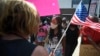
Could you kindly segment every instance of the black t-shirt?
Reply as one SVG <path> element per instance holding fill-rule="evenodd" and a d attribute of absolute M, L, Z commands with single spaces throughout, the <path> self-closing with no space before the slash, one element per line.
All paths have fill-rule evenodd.
<path fill-rule="evenodd" d="M 15 40 L 0 40 L 0 56 L 31 56 L 32 53 L 36 47 L 37 46 L 33 44 L 28 42 L 27 40 L 21 39 L 17 39 Z"/>
<path fill-rule="evenodd" d="M 74 30 L 68 29 L 66 33 L 66 43 L 73 43 L 77 41 L 79 34 L 79 29 L 77 28 Z"/>

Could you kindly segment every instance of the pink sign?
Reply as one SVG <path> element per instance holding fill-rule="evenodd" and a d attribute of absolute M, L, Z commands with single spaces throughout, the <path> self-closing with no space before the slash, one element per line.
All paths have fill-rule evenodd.
<path fill-rule="evenodd" d="M 46 16 L 51 15 L 60 14 L 59 3 L 58 5 L 58 0 L 28 0 L 29 2 L 34 3 L 34 4 L 36 7 L 41 17 L 42 16 Z"/>

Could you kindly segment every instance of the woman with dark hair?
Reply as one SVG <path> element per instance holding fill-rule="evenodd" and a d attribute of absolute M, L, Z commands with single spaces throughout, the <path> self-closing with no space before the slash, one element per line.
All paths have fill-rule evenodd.
<path fill-rule="evenodd" d="M 51 50 L 55 49 L 56 46 L 60 39 L 62 35 L 62 30 L 61 21 L 61 17 L 53 17 L 51 21 L 51 23 L 49 35 L 49 39 L 50 41 L 49 42 Z M 61 51 L 62 53 L 62 46 L 61 43 L 57 50 L 55 54 L 57 56 L 61 56 L 62 55 Z"/>
<path fill-rule="evenodd" d="M 66 33 L 66 46 L 65 50 L 66 48 L 65 52 L 65 56 L 72 56 L 73 53 L 75 49 L 78 42 L 77 40 L 79 36 L 79 29 L 77 25 L 70 24 L 70 25 Z"/>
<path fill-rule="evenodd" d="M 54 17 L 56 18 L 52 18 L 50 30 L 49 37 L 50 40 L 52 40 L 54 36 L 57 36 L 58 41 L 59 41 L 62 35 L 62 31 L 61 33 L 62 29 L 61 22 L 61 18 L 59 17 Z"/>

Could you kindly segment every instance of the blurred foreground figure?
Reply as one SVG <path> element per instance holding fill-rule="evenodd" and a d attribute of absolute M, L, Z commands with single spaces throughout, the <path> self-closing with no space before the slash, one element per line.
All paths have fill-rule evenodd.
<path fill-rule="evenodd" d="M 29 36 L 30 36 L 37 33 L 38 29 L 39 22 L 39 18 L 38 13 L 34 5 L 26 1 L 22 0 L 5 0 L 0 1 L 0 56 L 48 56 L 48 54 L 46 50 L 41 46 L 38 46 L 28 42 L 28 40 Z"/>
<path fill-rule="evenodd" d="M 99 30 L 95 30 L 92 28 L 88 26 L 86 26 L 84 25 L 81 30 L 81 31 L 83 38 L 83 43 L 87 44 L 91 43 L 96 49 L 100 51 L 100 46 L 97 45 L 100 45 L 100 28 Z M 95 23 L 99 23 L 99 21 L 97 17 L 96 16 L 92 16 L 91 15 L 90 20 Z M 91 22 L 91 24 L 92 24 L 92 23 Z M 95 26 L 96 26 L 96 25 L 95 24 Z M 99 26 L 98 25 L 98 27 L 99 27 Z"/>
<path fill-rule="evenodd" d="M 89 43 L 86 37 L 90 37 L 89 36 L 93 39 L 94 42 L 99 43 L 100 43 L 100 33 L 98 29 L 97 31 L 93 29 L 88 26 L 85 26 L 85 24 L 82 28 L 81 33 L 82 31 L 83 39 L 84 43 Z M 90 20 L 96 23 L 99 23 L 98 18 L 94 16 L 92 16 L 91 15 Z M 86 38 L 86 39 L 85 40 L 85 38 Z"/>

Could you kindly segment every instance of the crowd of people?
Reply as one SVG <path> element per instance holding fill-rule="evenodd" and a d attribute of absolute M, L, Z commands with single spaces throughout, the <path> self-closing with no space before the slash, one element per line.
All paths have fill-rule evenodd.
<path fill-rule="evenodd" d="M 97 41 L 97 39 L 95 40 L 96 44 L 100 44 L 99 36 L 100 36 L 100 32 L 95 32 L 99 35 L 97 36 L 95 33 L 91 33 L 87 32 L 89 28 L 89 30 L 94 32 L 96 31 L 92 31 L 94 30 L 90 28 L 85 26 L 81 27 L 83 29 L 80 29 L 80 26 L 72 24 L 70 24 L 68 29 L 64 37 L 65 39 L 65 45 L 62 41 L 60 44 L 54 54 L 54 52 L 53 52 L 56 46 L 61 38 L 61 37 L 65 30 L 67 26 L 70 21 L 69 19 L 68 21 L 66 17 L 62 17 L 58 15 L 52 16 L 54 15 L 48 16 L 40 17 L 37 10 L 36 9 L 34 5 L 27 1 L 21 0 L 1 0 L 0 3 L 0 56 L 50 56 L 64 56 L 62 55 L 68 56 L 72 56 L 73 53 L 75 49 L 77 44 L 77 40 L 80 35 L 82 34 L 83 37 L 91 37 L 93 40 L 94 42 L 94 38 L 99 38 Z M 96 49 L 98 49 L 100 50 L 99 48 Z M 92 44 L 92 41 L 91 42 Z"/>
<path fill-rule="evenodd" d="M 64 17 L 62 18 L 61 16 L 57 15 L 55 16 L 50 16 L 52 17 L 44 16 L 46 17 L 41 17 L 41 21 L 38 33 L 37 32 L 37 36 L 35 36 L 35 40 L 36 44 L 43 46 L 47 49 L 48 53 L 49 53 L 54 50 L 60 39 L 61 39 L 62 35 L 64 32 L 66 28 L 68 23 L 69 23 L 69 20 L 68 19 Z M 72 55 L 77 44 L 77 40 L 79 36 L 80 32 L 79 31 L 79 27 L 76 25 L 71 24 L 69 27 L 69 28 L 66 33 L 64 37 L 65 39 L 66 40 L 62 41 L 55 52 L 55 56 L 62 56 L 63 55 L 68 56 L 72 56 Z"/>

